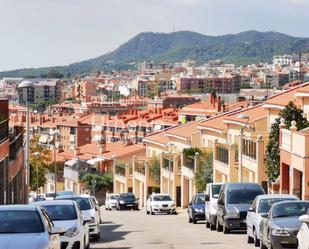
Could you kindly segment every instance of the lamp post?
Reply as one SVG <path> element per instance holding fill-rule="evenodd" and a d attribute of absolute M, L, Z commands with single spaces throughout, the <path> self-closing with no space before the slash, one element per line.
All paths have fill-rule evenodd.
<path fill-rule="evenodd" d="M 168 172 L 169 170 L 168 175 L 168 194 L 171 195 L 170 193 L 170 189 L 171 175 L 171 156 L 173 149 L 174 151 L 175 145 L 171 143 L 169 144 L 171 147 L 171 149 L 169 153 L 168 152 L 169 156 L 169 159 Z"/>
<path fill-rule="evenodd" d="M 55 130 L 50 133 L 51 136 L 54 136 L 54 140 L 53 153 L 54 169 L 54 179 L 55 197 L 57 193 L 57 170 L 56 153 L 56 137 L 60 135 L 60 132 L 56 130 Z M 60 144 L 59 145 L 60 147 Z"/>
<path fill-rule="evenodd" d="M 18 89 L 21 89 L 23 92 L 23 88 L 27 90 L 26 99 L 25 103 L 26 103 L 27 114 L 26 115 L 26 154 L 25 158 L 26 166 L 25 164 L 26 172 L 26 176 L 27 194 L 28 195 L 30 186 L 30 171 L 29 160 L 30 142 L 30 137 L 29 120 L 30 122 L 29 113 L 29 100 L 28 102 L 29 94 L 29 88 L 33 87 L 33 83 L 30 81 L 23 81 L 18 85 Z M 28 196 L 27 197 L 26 199 L 28 200 L 27 202 L 29 202 L 29 200 Z"/>
<path fill-rule="evenodd" d="M 243 133 L 249 122 L 249 116 L 246 114 L 241 114 L 237 116 L 238 119 L 242 119 L 246 120 L 246 122 L 244 126 L 240 129 L 240 133 L 239 150 L 239 168 L 238 166 L 239 181 L 241 182 L 243 181 L 242 164 L 242 157 L 243 141 L 242 143 L 243 137 Z"/>
<path fill-rule="evenodd" d="M 39 179 L 37 178 L 39 178 L 38 169 L 38 164 L 36 161 L 36 198 L 38 198 L 39 183 Z M 38 159 L 40 155 L 40 153 L 38 152 L 34 152 L 34 154 L 32 155 L 36 156 L 34 157 Z"/>

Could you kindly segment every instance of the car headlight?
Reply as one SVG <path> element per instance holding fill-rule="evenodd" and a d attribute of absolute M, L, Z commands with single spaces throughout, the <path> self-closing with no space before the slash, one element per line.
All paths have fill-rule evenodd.
<path fill-rule="evenodd" d="M 229 210 L 231 211 L 227 211 L 226 216 L 228 218 L 239 218 L 239 216 L 238 212 L 234 210 Z"/>
<path fill-rule="evenodd" d="M 176 205 L 175 204 L 171 204 L 171 207 L 175 207 Z"/>
<path fill-rule="evenodd" d="M 79 231 L 77 226 L 76 225 L 67 230 L 64 234 L 64 236 L 70 237 L 70 238 L 75 236 L 79 234 Z"/>
<path fill-rule="evenodd" d="M 122 200 L 118 202 L 121 204 L 123 204 L 126 203 Z"/>
<path fill-rule="evenodd" d="M 279 228 L 274 228 L 272 231 L 272 235 L 275 236 L 290 236 L 290 234 L 288 230 L 287 229 L 278 227 Z"/>
<path fill-rule="evenodd" d="M 194 208 L 196 209 L 192 209 L 197 213 L 204 213 L 204 210 L 199 208 Z"/>
<path fill-rule="evenodd" d="M 155 204 L 151 205 L 154 207 L 159 207 L 159 205 Z"/>

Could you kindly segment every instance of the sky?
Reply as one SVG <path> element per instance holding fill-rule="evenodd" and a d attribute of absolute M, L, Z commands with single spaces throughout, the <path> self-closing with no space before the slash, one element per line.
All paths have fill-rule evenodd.
<path fill-rule="evenodd" d="M 308 16 L 309 0 L 0 0 L 0 71 L 23 68 L 64 65 L 96 57 L 113 50 L 139 33 L 144 31 L 163 32 L 170 32 L 184 30 L 188 30 L 210 35 L 219 35 L 237 33 L 248 30 L 269 31 L 276 31 L 300 37 L 309 37 Z"/>

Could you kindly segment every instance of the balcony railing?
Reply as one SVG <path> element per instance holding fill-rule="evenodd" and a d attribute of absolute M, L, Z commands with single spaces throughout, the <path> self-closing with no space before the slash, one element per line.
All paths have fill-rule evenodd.
<path fill-rule="evenodd" d="M 19 133 L 17 137 L 10 143 L 9 148 L 9 158 L 10 160 L 14 160 L 16 159 L 18 154 L 20 150 L 23 146 L 23 133 L 21 133 L 23 132 Z"/>
<path fill-rule="evenodd" d="M 135 167 L 135 171 L 143 175 L 145 175 L 145 167 L 144 163 L 136 163 Z"/>
<path fill-rule="evenodd" d="M 5 121 L 0 121 L 0 143 L 6 139 L 8 138 L 8 120 L 3 120 Z"/>
<path fill-rule="evenodd" d="M 243 146 L 242 151 L 243 149 L 243 154 L 248 157 L 252 159 L 256 160 L 256 142 L 250 141 L 252 140 L 243 139 L 243 143 L 242 144 Z"/>
<path fill-rule="evenodd" d="M 168 157 L 170 158 L 163 158 L 163 168 L 169 171 L 173 172 L 174 164 L 173 157 Z"/>
<path fill-rule="evenodd" d="M 118 175 L 125 177 L 126 173 L 125 165 L 116 165 L 115 168 L 115 173 Z"/>
<path fill-rule="evenodd" d="M 215 160 L 216 160 L 224 164 L 228 165 L 229 161 L 229 156 L 228 149 L 225 147 L 221 145 L 217 145 L 219 146 L 216 146 L 216 155 Z"/>
<path fill-rule="evenodd" d="M 190 157 L 184 156 L 183 161 L 183 166 L 188 168 L 193 171 L 194 171 L 194 161 L 195 159 Z"/>

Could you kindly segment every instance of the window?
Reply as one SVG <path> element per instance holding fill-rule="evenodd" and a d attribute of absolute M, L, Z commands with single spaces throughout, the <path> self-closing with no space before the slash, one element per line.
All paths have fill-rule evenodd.
<path fill-rule="evenodd" d="M 50 218 L 54 221 L 72 220 L 76 220 L 77 218 L 77 214 L 74 205 L 45 205 L 41 206 L 45 209 Z"/>

